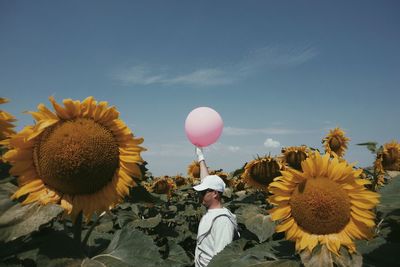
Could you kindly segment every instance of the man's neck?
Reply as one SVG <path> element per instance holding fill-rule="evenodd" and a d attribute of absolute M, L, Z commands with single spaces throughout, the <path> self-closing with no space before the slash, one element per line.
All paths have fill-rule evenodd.
<path fill-rule="evenodd" d="M 223 207 L 221 203 L 219 202 L 217 202 L 213 204 L 208 207 L 208 209 L 218 209 Z"/>

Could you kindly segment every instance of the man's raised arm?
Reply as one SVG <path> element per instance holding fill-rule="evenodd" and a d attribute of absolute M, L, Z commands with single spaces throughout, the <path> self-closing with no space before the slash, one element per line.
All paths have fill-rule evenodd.
<path fill-rule="evenodd" d="M 202 149 L 202 148 L 196 146 L 195 150 L 200 167 L 200 177 L 202 182 L 203 178 L 209 175 L 207 166 L 206 165 L 204 155 Z"/>

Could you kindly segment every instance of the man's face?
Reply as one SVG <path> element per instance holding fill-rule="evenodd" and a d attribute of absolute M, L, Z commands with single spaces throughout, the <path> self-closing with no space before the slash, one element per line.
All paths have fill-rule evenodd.
<path fill-rule="evenodd" d="M 209 208 L 214 201 L 216 201 L 216 196 L 217 192 L 216 191 L 211 189 L 206 189 L 208 190 L 199 191 L 199 201 L 207 208 Z"/>

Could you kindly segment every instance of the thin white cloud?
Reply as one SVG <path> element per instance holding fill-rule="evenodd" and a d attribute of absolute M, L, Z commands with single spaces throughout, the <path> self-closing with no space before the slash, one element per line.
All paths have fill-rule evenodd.
<path fill-rule="evenodd" d="M 145 157 L 149 156 L 152 157 L 185 157 L 187 158 L 194 157 L 195 153 L 194 148 L 182 142 L 182 143 L 160 144 L 146 144 L 146 148 L 147 150 L 145 153 Z"/>
<path fill-rule="evenodd" d="M 272 46 L 267 46 L 255 50 L 248 55 L 244 60 L 237 65 L 238 73 L 249 74 L 261 69 L 267 68 L 272 69 L 280 67 L 292 67 L 303 64 L 313 59 L 318 53 L 316 49 L 312 47 L 306 47 L 302 46 L 296 47 Z"/>
<path fill-rule="evenodd" d="M 153 157 L 166 157 L 171 158 L 169 157 L 178 158 L 195 159 L 195 152 L 194 147 L 186 142 L 177 142 L 179 143 L 157 144 L 156 143 L 150 144 L 146 144 L 146 150 L 144 157 L 152 158 Z M 228 154 L 232 152 L 236 152 L 240 150 L 239 146 L 226 145 L 218 142 L 202 149 L 206 157 L 211 154 L 216 155 L 224 155 Z"/>
<path fill-rule="evenodd" d="M 125 85 L 149 85 L 153 84 L 168 85 L 203 86 L 209 86 L 228 85 L 240 79 L 246 78 L 259 71 L 267 69 L 272 69 L 286 67 L 293 67 L 307 62 L 313 59 L 318 53 L 314 47 L 296 47 L 296 48 L 277 46 L 265 46 L 250 53 L 243 59 L 229 66 L 225 65 L 216 66 L 209 68 L 198 68 L 190 71 L 178 73 L 171 71 L 171 68 L 159 68 L 141 65 L 138 65 L 131 68 L 117 71 L 112 75 L 113 79 L 120 82 Z"/>
<path fill-rule="evenodd" d="M 273 138 L 267 138 L 265 142 L 264 141 L 264 146 L 268 148 L 276 148 L 280 146 L 280 142 L 272 139 Z"/>
<path fill-rule="evenodd" d="M 236 136 L 254 135 L 258 134 L 277 135 L 297 134 L 301 134 L 314 132 L 316 131 L 310 130 L 300 130 L 285 128 L 278 128 L 274 127 L 266 128 L 241 128 L 231 127 L 227 126 L 229 127 L 224 127 L 223 132 L 225 135 Z"/>
<path fill-rule="evenodd" d="M 173 85 L 182 85 L 205 86 L 224 85 L 232 83 L 233 81 L 225 71 L 216 68 L 200 69 L 187 73 L 175 75 L 169 73 L 165 70 L 153 70 L 148 67 L 142 66 L 138 66 L 125 70 L 113 74 L 113 78 L 121 82 L 125 85 L 148 85 L 152 84 Z"/>
<path fill-rule="evenodd" d="M 198 85 L 204 86 L 219 85 L 223 85 L 232 83 L 233 79 L 228 77 L 228 75 L 223 71 L 219 69 L 200 69 L 193 72 L 175 77 L 170 79 L 165 80 L 165 83 L 174 84 Z"/>
<path fill-rule="evenodd" d="M 236 152 L 240 150 L 240 147 L 238 146 L 228 146 L 228 150 L 233 151 L 231 152 Z"/>

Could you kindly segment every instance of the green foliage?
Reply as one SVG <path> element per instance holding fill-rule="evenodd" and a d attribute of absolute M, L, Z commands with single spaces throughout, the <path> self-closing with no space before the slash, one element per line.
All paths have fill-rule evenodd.
<path fill-rule="evenodd" d="M 81 247 L 72 236 L 73 225 L 68 219 L 56 220 L 61 211 L 57 204 L 40 207 L 36 205 L 22 206 L 8 197 L 17 189 L 12 183 L 0 183 L 0 206 L 1 210 L 0 221 L 0 260 L 7 265 L 58 266 L 72 265 L 91 266 L 155 266 L 178 267 L 193 266 L 193 261 L 198 224 L 202 216 L 207 211 L 201 205 L 195 192 L 189 186 L 178 189 L 170 199 L 162 198 L 157 194 L 149 194 L 141 189 L 131 191 L 139 195 L 127 197 L 126 202 L 119 205 L 100 218 L 83 225 L 82 236 L 88 237 L 85 245 Z M 266 201 L 267 193 L 260 191 L 248 189 L 224 195 L 225 206 L 235 213 L 240 227 L 241 236 L 213 258 L 209 266 L 238 266 L 301 266 L 300 257 L 295 253 L 294 242 L 284 240 L 284 234 L 274 233 L 275 223 L 271 221 L 267 211 L 271 207 Z M 359 266 L 362 254 L 364 266 L 376 266 L 383 262 L 385 266 L 395 265 L 396 259 L 390 255 L 400 250 L 399 242 L 400 232 L 400 177 L 394 177 L 389 184 L 380 189 L 381 201 L 377 209 L 377 230 L 375 239 L 367 241 L 357 241 L 357 248 L 360 254 L 350 255 L 342 248 L 340 258 L 319 248 L 314 250 L 312 254 L 301 254 L 304 266 L 328 265 L 333 263 L 337 266 Z"/>
<path fill-rule="evenodd" d="M 379 143 L 375 142 L 364 142 L 366 143 L 361 143 L 355 144 L 361 146 L 366 146 L 369 151 L 374 154 L 376 154 L 378 152 L 377 145 Z"/>
<path fill-rule="evenodd" d="M 158 251 L 158 247 L 153 242 L 152 238 L 146 235 L 142 232 L 138 230 L 125 227 L 114 234 L 114 237 L 106 250 L 102 253 L 92 258 L 94 260 L 107 266 L 147 266 L 149 267 L 161 265 L 162 261 L 161 256 Z"/>
<path fill-rule="evenodd" d="M 29 234 L 35 231 L 38 231 L 41 226 L 48 223 L 63 212 L 63 209 L 57 205 L 52 205 L 41 206 L 35 203 L 23 206 L 18 202 L 10 200 L 10 195 L 15 191 L 16 187 L 9 183 L 1 185 L 0 192 L 0 212 L 0 241 L 4 242 L 8 242 Z"/>
<path fill-rule="evenodd" d="M 383 187 L 378 191 L 381 196 L 377 209 L 377 228 L 375 237 L 371 240 L 356 241 L 357 249 L 363 256 L 364 260 L 364 266 L 393 266 L 398 265 L 398 259 L 394 255 L 400 251 L 400 175 L 392 178 L 390 182 Z"/>
<path fill-rule="evenodd" d="M 240 239 L 233 242 L 229 245 L 212 259 L 208 266 L 211 267 L 217 267 L 230 266 L 235 267 L 258 266 L 260 267 L 265 266 L 281 266 L 283 267 L 300 266 L 299 262 L 294 260 L 284 259 L 279 260 L 275 254 L 277 253 L 273 246 L 276 242 L 258 244 L 250 248 L 247 248 L 252 245 L 251 241 L 244 239 Z"/>

